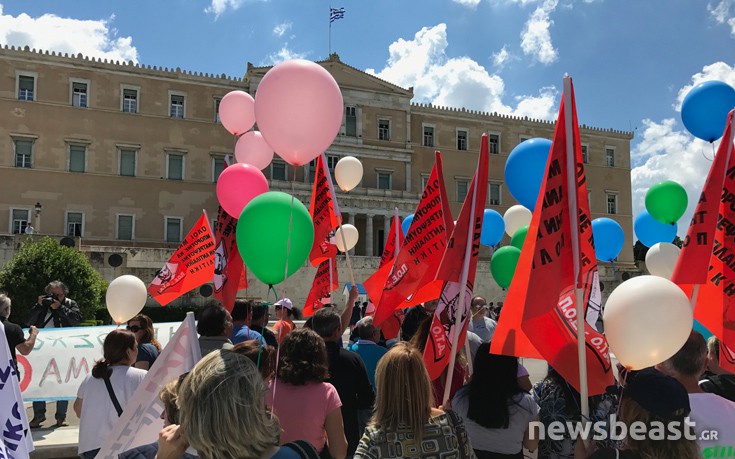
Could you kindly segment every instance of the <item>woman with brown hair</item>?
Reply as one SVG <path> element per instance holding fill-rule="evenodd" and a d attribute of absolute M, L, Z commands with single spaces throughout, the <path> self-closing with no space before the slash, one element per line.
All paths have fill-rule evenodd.
<path fill-rule="evenodd" d="M 159 343 L 156 339 L 152 321 L 147 315 L 139 314 L 128 321 L 126 329 L 134 333 L 136 339 L 138 344 L 138 353 L 134 367 L 146 370 L 150 369 L 160 353 L 161 347 Z"/>
<path fill-rule="evenodd" d="M 275 373 L 276 363 L 276 351 L 273 346 L 261 344 L 258 340 L 249 340 L 236 344 L 231 351 L 240 354 L 250 359 L 257 367 L 266 385 L 270 382 Z"/>
<path fill-rule="evenodd" d="M 433 399 L 431 383 L 421 355 L 416 349 L 403 342 L 399 342 L 388 351 L 379 362 L 376 371 L 376 398 L 374 414 L 361 440 L 354 457 L 375 459 L 386 458 L 422 458 L 428 456 L 439 457 L 446 453 L 456 453 L 450 457 L 463 458 L 475 458 L 462 421 L 454 412 L 433 408 Z"/>

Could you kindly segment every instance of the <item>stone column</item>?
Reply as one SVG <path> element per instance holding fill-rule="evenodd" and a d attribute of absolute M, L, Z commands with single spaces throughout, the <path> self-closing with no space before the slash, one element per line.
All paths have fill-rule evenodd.
<path fill-rule="evenodd" d="M 366 219 L 365 250 L 366 248 L 365 256 L 372 257 L 373 255 L 373 222 L 374 214 L 367 214 Z"/>
<path fill-rule="evenodd" d="M 406 176 L 405 178 L 406 186 L 405 188 L 407 192 L 411 192 L 411 163 L 407 161 L 406 166 Z"/>
<path fill-rule="evenodd" d="M 384 218 L 384 248 L 386 244 L 387 246 L 387 242 L 390 236 L 391 224 L 391 218 L 393 218 L 389 215 L 385 215 Z"/>
<path fill-rule="evenodd" d="M 353 213 L 349 213 L 348 216 L 348 224 L 355 226 L 355 214 Z M 350 256 L 354 256 L 355 254 L 355 249 L 353 248 L 348 251 Z"/>
<path fill-rule="evenodd" d="M 310 164 L 308 163 L 303 166 L 303 171 L 304 175 L 303 179 L 303 183 L 309 183 L 310 168 Z M 296 170 L 295 166 L 293 169 L 294 177 L 291 179 L 295 181 L 295 168 Z"/>

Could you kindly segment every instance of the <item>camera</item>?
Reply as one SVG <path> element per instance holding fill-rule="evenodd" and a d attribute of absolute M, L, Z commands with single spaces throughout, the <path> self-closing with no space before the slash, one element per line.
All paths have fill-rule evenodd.
<path fill-rule="evenodd" d="M 42 300 L 42 306 L 46 307 L 50 307 L 53 303 L 54 301 L 58 301 L 59 299 L 57 295 L 55 294 L 51 294 L 44 296 Z"/>

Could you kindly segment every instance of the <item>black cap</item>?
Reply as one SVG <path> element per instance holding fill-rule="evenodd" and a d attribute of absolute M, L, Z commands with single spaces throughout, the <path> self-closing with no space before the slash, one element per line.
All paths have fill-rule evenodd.
<path fill-rule="evenodd" d="M 629 397 L 648 411 L 657 416 L 666 419 L 673 419 L 683 411 L 688 414 L 691 410 L 687 391 L 679 381 L 652 368 L 647 368 L 639 371 L 632 372 L 627 376 L 625 386 L 623 390 L 623 397 Z"/>

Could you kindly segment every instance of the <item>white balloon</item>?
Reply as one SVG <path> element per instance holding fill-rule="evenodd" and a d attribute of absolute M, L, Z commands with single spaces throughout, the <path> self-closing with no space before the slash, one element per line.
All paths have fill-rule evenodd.
<path fill-rule="evenodd" d="M 106 294 L 106 305 L 112 319 L 118 324 L 126 322 L 140 312 L 144 306 L 148 295 L 145 283 L 137 277 L 132 275 L 123 275 L 113 280 L 109 285 Z"/>
<path fill-rule="evenodd" d="M 677 285 L 661 277 L 645 275 L 629 279 L 618 286 L 611 294 L 606 303 L 603 315 L 605 334 L 611 349 L 617 358 L 626 368 L 636 370 L 655 365 L 666 360 L 678 352 L 689 336 L 693 325 L 693 313 L 688 297 Z"/>
<path fill-rule="evenodd" d="M 338 228 L 335 234 L 335 243 L 339 251 L 345 252 L 355 247 L 359 239 L 359 235 L 358 231 L 356 227 L 350 224 L 345 224 Z M 346 249 L 343 243 L 342 234 L 344 234 L 345 244 L 346 242 Z"/>
<path fill-rule="evenodd" d="M 336 165 L 334 172 L 336 181 L 342 191 L 349 191 L 356 187 L 361 181 L 363 177 L 363 167 L 361 163 L 357 158 L 351 156 L 347 156 L 340 159 Z"/>
<path fill-rule="evenodd" d="M 532 214 L 530 210 L 521 205 L 514 205 L 506 211 L 503 217 L 505 224 L 505 232 L 511 237 L 520 228 L 530 224 L 532 216 Z"/>
<path fill-rule="evenodd" d="M 674 244 L 662 242 L 656 244 L 648 250 L 645 258 L 646 268 L 651 275 L 662 277 L 666 279 L 671 279 L 680 252 L 680 248 Z"/>

